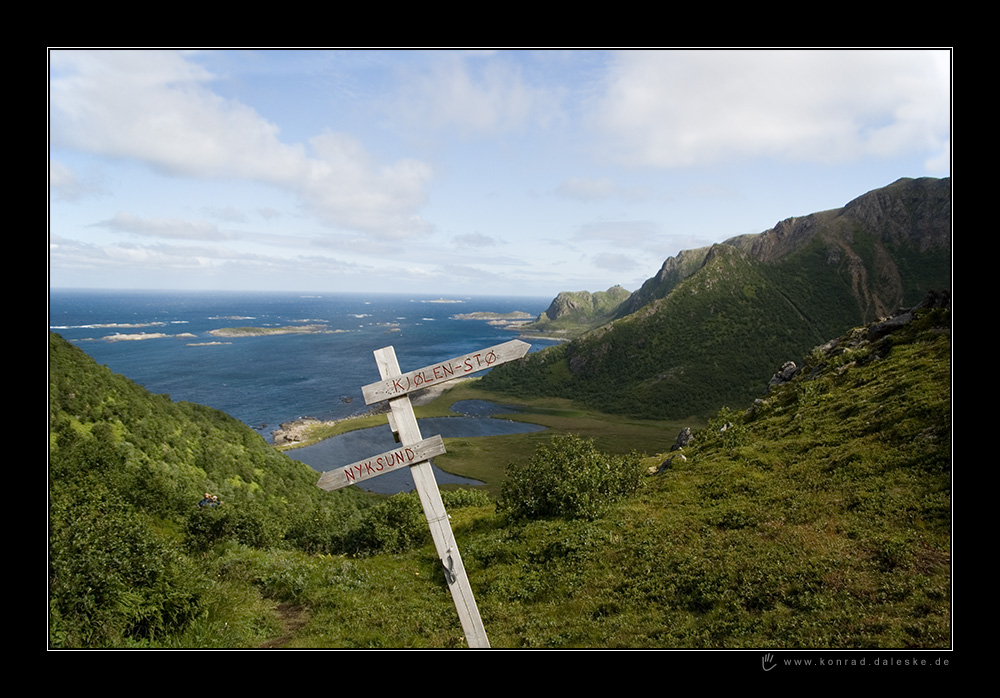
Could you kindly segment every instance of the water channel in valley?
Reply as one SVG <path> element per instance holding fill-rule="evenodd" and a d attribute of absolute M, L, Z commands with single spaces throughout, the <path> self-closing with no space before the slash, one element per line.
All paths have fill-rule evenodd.
<path fill-rule="evenodd" d="M 542 431 L 545 427 L 534 424 L 494 418 L 489 415 L 515 412 L 516 408 L 479 400 L 458 401 L 450 408 L 459 416 L 418 419 L 418 423 L 423 439 L 439 434 L 444 438 L 470 438 Z M 398 448 L 387 422 L 381 426 L 356 430 L 326 439 L 316 444 L 286 452 L 292 458 L 308 465 L 321 473 Z M 360 482 L 357 486 L 370 492 L 389 494 L 411 491 L 415 486 L 408 467 Z M 458 484 L 481 485 L 480 481 L 449 474 L 434 466 L 432 462 L 435 477 L 439 484 Z"/>

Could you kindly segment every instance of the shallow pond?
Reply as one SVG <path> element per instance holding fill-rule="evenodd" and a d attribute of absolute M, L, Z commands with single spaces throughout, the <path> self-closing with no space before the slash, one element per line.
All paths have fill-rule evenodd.
<path fill-rule="evenodd" d="M 388 424 L 349 432 L 325 440 L 310 446 L 286 452 L 292 458 L 308 465 L 319 472 L 325 472 L 393 449 L 397 447 Z M 480 416 L 457 416 L 420 419 L 418 423 L 422 436 L 426 438 L 439 434 L 444 438 L 490 436 L 541 431 L 546 428 L 539 425 Z M 386 494 L 411 491 L 415 488 L 411 474 L 407 469 L 392 471 L 357 484 L 361 488 L 371 492 Z M 513 408 L 477 400 L 455 402 L 452 410 L 464 415 L 483 415 L 515 412 Z M 481 485 L 480 481 L 449 474 L 434 466 L 432 460 L 433 473 L 439 484 L 458 484 Z"/>

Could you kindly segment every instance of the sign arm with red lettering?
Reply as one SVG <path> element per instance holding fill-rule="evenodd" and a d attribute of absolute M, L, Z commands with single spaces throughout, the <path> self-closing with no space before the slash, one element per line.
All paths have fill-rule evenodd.
<path fill-rule="evenodd" d="M 441 435 L 437 435 L 413 444 L 369 458 L 357 462 L 346 466 L 325 472 L 320 478 L 317 484 L 321 489 L 331 491 L 357 483 L 393 470 L 431 459 L 446 452 Z"/>
<path fill-rule="evenodd" d="M 520 340 L 512 340 L 507 342 L 406 373 L 387 377 L 383 374 L 383 381 L 363 386 L 362 390 L 366 405 L 404 395 L 434 385 L 446 382 L 511 361 L 522 358 L 530 349 L 530 345 Z"/>

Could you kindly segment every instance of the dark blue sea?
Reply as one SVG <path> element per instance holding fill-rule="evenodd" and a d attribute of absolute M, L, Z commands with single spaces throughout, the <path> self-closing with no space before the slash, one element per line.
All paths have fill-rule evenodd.
<path fill-rule="evenodd" d="M 280 423 L 307 416 L 323 420 L 343 418 L 366 411 L 361 386 L 380 380 L 372 351 L 392 344 L 403 372 L 516 338 L 518 333 L 480 320 L 456 319 L 457 315 L 478 312 L 508 313 L 521 310 L 535 317 L 547 308 L 551 298 L 454 296 L 446 298 L 395 295 L 133 291 L 50 290 L 50 328 L 117 373 L 123 374 L 152 392 L 221 409 L 258 431 L 268 442 Z M 306 325 L 325 325 L 323 333 L 228 338 L 213 336 L 210 330 L 228 327 L 282 327 Z M 529 340 L 533 352 L 553 343 L 545 340 Z"/>

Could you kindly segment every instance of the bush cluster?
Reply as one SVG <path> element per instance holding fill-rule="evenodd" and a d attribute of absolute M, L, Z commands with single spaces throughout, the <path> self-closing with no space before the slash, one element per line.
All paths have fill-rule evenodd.
<path fill-rule="evenodd" d="M 366 510 L 362 517 L 360 525 L 345 536 L 345 547 L 351 554 L 401 553 L 425 542 L 429 539 L 429 532 L 419 499 L 415 492 L 395 494 L 383 500 Z"/>
<path fill-rule="evenodd" d="M 548 444 L 541 444 L 528 461 L 508 465 L 497 510 L 513 519 L 549 517 L 594 518 L 602 514 L 609 505 L 636 491 L 642 483 L 642 470 L 639 457 L 635 453 L 622 456 L 607 454 L 596 449 L 592 440 L 571 435 L 554 437 Z"/>

